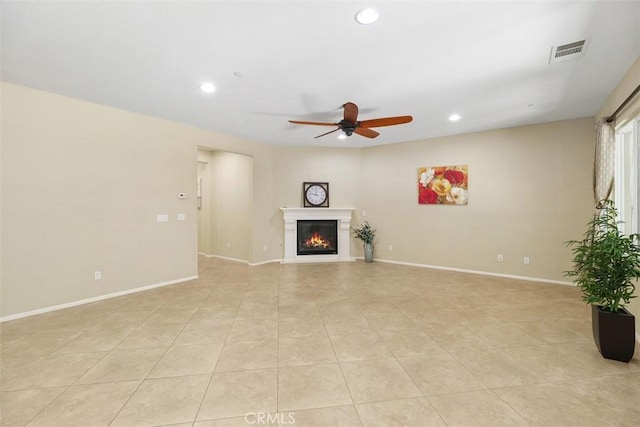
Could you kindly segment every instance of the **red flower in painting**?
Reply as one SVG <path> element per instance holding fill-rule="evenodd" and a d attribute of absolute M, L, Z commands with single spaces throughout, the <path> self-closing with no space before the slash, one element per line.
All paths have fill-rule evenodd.
<path fill-rule="evenodd" d="M 452 185 L 458 185 L 464 182 L 464 174 L 462 171 L 454 170 L 449 169 L 444 172 L 444 178 L 448 180 Z"/>
<path fill-rule="evenodd" d="M 436 192 L 429 188 L 421 188 L 419 192 L 419 198 L 418 203 L 421 204 L 436 204 L 438 200 L 438 196 Z"/>

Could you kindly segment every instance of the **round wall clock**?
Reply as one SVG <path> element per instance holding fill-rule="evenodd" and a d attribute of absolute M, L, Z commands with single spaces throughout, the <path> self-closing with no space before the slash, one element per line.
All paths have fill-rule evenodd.
<path fill-rule="evenodd" d="M 325 182 L 304 182 L 303 185 L 303 193 L 304 207 L 329 207 L 329 184 Z"/>

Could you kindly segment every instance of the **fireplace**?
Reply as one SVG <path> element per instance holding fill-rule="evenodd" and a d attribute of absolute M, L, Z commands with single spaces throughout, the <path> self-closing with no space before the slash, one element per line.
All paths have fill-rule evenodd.
<path fill-rule="evenodd" d="M 353 208 L 281 208 L 284 215 L 284 252 L 283 263 L 295 263 L 349 261 L 354 261 L 350 253 L 350 226 Z M 304 242 L 311 239 L 305 253 L 300 254 L 300 241 Z M 334 231 L 330 232 L 324 227 L 317 228 L 318 225 L 325 226 L 330 225 Z M 299 231 L 308 235 L 303 239 L 298 237 Z"/>
<path fill-rule="evenodd" d="M 338 254 L 338 243 L 337 220 L 297 220 L 297 255 L 309 255 Z"/>

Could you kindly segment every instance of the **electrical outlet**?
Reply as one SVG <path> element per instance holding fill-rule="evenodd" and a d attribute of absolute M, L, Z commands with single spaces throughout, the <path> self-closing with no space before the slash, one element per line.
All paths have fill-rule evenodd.
<path fill-rule="evenodd" d="M 503 254 L 498 254 L 497 257 L 497 261 L 499 262 L 503 262 L 504 260 Z"/>
<path fill-rule="evenodd" d="M 526 256 L 525 256 L 523 260 L 523 261 L 525 265 L 529 265 L 530 263 L 530 257 Z"/>
<path fill-rule="evenodd" d="M 388 250 L 391 251 L 393 251 L 393 245 L 389 244 L 388 246 Z"/>
<path fill-rule="evenodd" d="M 231 243 L 229 242 L 227 242 L 226 245 L 227 248 L 231 248 Z"/>
<path fill-rule="evenodd" d="M 267 251 L 267 246 L 265 243 L 263 246 L 263 251 L 267 252 L 265 251 Z"/>
<path fill-rule="evenodd" d="M 102 278 L 101 271 L 98 271 L 94 272 L 94 280 L 101 280 Z"/>

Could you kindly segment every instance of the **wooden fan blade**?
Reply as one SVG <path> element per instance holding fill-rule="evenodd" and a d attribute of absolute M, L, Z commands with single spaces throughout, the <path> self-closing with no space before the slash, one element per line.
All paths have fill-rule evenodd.
<path fill-rule="evenodd" d="M 359 124 L 360 126 L 365 128 L 378 127 L 388 126 L 402 124 L 411 122 L 413 120 L 412 116 L 398 116 L 396 117 L 390 117 L 375 119 L 360 121 Z"/>
<path fill-rule="evenodd" d="M 316 122 L 304 121 L 303 121 L 289 120 L 290 123 L 297 124 L 309 125 L 328 126 L 339 126 L 339 124 L 337 123 Z"/>
<path fill-rule="evenodd" d="M 337 131 L 341 129 L 339 126 L 337 129 L 333 130 L 317 136 L 313 138 L 316 139 L 322 137 Z"/>
<path fill-rule="evenodd" d="M 369 128 L 357 127 L 354 131 L 354 133 L 370 138 L 374 138 L 378 136 L 380 134 L 379 133 Z"/>
<path fill-rule="evenodd" d="M 344 104 L 344 120 L 350 123 L 356 124 L 358 113 L 358 109 L 357 105 L 351 102 L 348 102 Z"/>

